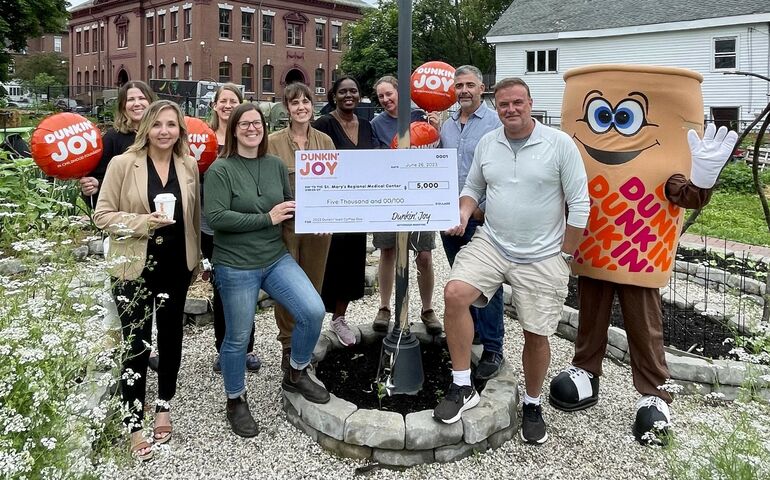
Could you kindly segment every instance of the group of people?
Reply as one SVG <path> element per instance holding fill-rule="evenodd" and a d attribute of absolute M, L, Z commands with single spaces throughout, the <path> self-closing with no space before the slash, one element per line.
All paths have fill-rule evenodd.
<path fill-rule="evenodd" d="M 222 373 L 226 397 L 226 416 L 235 434 L 248 438 L 259 433 L 247 400 L 245 372 L 259 369 L 262 361 L 254 351 L 254 319 L 260 288 L 276 300 L 275 318 L 282 350 L 283 389 L 317 403 L 329 402 L 329 392 L 307 372 L 326 312 L 331 314 L 330 328 L 345 347 L 357 343 L 346 317 L 349 303 L 363 297 L 366 242 L 364 233 L 296 234 L 293 226 L 296 151 L 389 148 L 397 128 L 398 83 L 391 75 L 379 79 L 374 88 L 384 111 L 370 122 L 355 115 L 362 91 L 354 77 L 338 77 L 328 94 L 332 111 L 314 120 L 312 90 L 300 82 L 286 86 L 283 101 L 289 115 L 289 126 L 268 136 L 264 114 L 232 84 L 221 86 L 214 99 L 212 129 L 216 132 L 220 154 L 203 178 L 189 152 L 184 118 L 177 104 L 157 98 L 144 82 L 130 82 L 120 89 L 114 127 L 104 135 L 104 157 L 93 173 L 79 181 L 89 204 L 94 206 L 95 224 L 110 233 L 109 270 L 115 280 L 113 290 L 128 348 L 121 377 L 121 395 L 131 414 L 127 417 L 133 455 L 142 460 L 152 458 L 152 446 L 143 433 L 146 378 L 150 355 L 153 312 L 156 316 L 158 392 L 151 442 L 166 443 L 172 436 L 170 409 L 181 361 L 183 310 L 187 289 L 198 272 L 201 253 L 213 263 L 214 317 L 217 352 L 214 369 Z M 457 67 L 454 83 L 459 109 L 441 124 L 438 114 L 412 110 L 411 121 L 427 121 L 440 131 L 441 147 L 457 149 L 460 196 L 460 224 L 440 235 L 452 271 L 444 290 L 444 326 L 433 309 L 435 233 L 413 232 L 408 239 L 417 265 L 422 321 L 431 335 L 445 330 L 452 363 L 452 383 L 432 414 L 438 422 L 454 423 L 480 400 L 474 385 L 494 377 L 504 363 L 502 283 L 508 282 L 524 337 L 522 364 L 525 382 L 521 439 L 540 445 L 548 436 L 539 399 L 550 362 L 549 337 L 556 331 L 566 295 L 572 260 L 588 222 L 590 203 L 586 171 L 578 148 L 568 134 L 539 123 L 531 114 L 533 102 L 528 85 L 518 77 L 499 80 L 494 91 L 496 111 L 484 105 L 482 73 L 473 65 Z M 380 306 L 372 323 L 375 331 L 387 331 L 391 320 L 390 305 L 395 273 L 395 233 L 375 233 L 373 242 L 381 251 L 379 270 Z M 158 212 L 153 198 L 170 193 L 176 200 L 172 212 Z M 472 376 L 471 345 L 477 341 L 484 351 Z"/>

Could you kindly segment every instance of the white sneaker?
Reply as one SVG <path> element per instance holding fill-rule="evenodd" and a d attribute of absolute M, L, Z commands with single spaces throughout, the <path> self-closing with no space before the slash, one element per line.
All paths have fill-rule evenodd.
<path fill-rule="evenodd" d="M 331 321 L 331 329 L 335 334 L 342 345 L 347 347 L 356 344 L 356 336 L 346 321 L 344 316 L 339 316 Z"/>

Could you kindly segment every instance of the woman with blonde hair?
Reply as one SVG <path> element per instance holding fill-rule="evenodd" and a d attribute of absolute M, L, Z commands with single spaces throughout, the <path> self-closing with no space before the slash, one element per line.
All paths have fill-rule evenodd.
<path fill-rule="evenodd" d="M 212 102 L 213 114 L 209 124 L 216 134 L 218 146 L 218 153 L 222 153 L 225 143 L 227 124 L 233 110 L 243 103 L 243 96 L 239 87 L 232 83 L 226 83 L 217 89 Z M 214 372 L 221 373 L 221 362 L 219 353 L 224 340 L 226 327 L 221 298 L 214 282 L 212 280 L 213 288 L 212 304 L 213 308 L 213 319 L 215 338 L 215 346 L 217 353 L 213 366 Z M 213 252 L 213 233 L 204 216 L 201 220 L 202 244 L 202 253 L 204 258 L 211 259 Z M 261 360 L 254 350 L 255 329 L 252 328 L 246 355 L 246 365 L 247 371 L 256 372 L 261 368 Z M 203 195 L 204 188 L 204 178 L 201 178 L 202 208 L 206 205 Z"/>
<path fill-rule="evenodd" d="M 285 128 L 269 135 L 268 152 L 280 158 L 287 167 L 293 196 L 295 196 L 295 153 L 299 150 L 334 150 L 334 144 L 329 136 L 313 128 L 310 123 L 313 118 L 312 92 L 307 85 L 297 82 L 285 87 L 283 103 L 289 114 L 289 125 Z M 283 222 L 283 238 L 289 252 L 308 277 L 315 288 L 320 294 L 328 252 L 331 241 L 331 235 L 295 235 L 293 219 Z M 293 318 L 285 308 L 278 304 L 275 308 L 275 317 L 279 332 L 277 339 L 282 344 L 282 357 L 281 368 L 288 372 L 291 353 L 291 334 L 295 323 Z"/>
<path fill-rule="evenodd" d="M 136 131 L 143 115 L 148 106 L 157 99 L 155 94 L 147 84 L 141 81 L 132 81 L 123 85 L 118 92 L 116 110 L 114 114 L 113 126 L 103 136 L 103 151 L 100 161 L 93 171 L 79 180 L 81 191 L 88 207 L 93 208 L 98 200 L 100 188 L 108 165 L 112 158 L 125 152 L 135 139 Z"/>
<path fill-rule="evenodd" d="M 130 413 L 124 421 L 131 433 L 131 452 L 137 459 L 146 460 L 152 457 L 152 449 L 142 432 L 153 313 L 155 312 L 159 355 L 158 394 L 152 440 L 158 444 L 169 442 L 172 432 L 169 403 L 175 395 L 182 350 L 183 312 L 187 291 L 200 260 L 200 195 L 197 162 L 190 155 L 184 118 L 178 106 L 168 100 L 160 100 L 151 104 L 140 122 L 135 141 L 123 155 L 116 156 L 109 164 L 94 215 L 96 225 L 110 233 L 111 241 L 108 256 L 108 269 L 114 280 L 113 292 L 121 321 L 123 338 L 128 344 L 122 370 L 121 383 L 122 400 Z"/>

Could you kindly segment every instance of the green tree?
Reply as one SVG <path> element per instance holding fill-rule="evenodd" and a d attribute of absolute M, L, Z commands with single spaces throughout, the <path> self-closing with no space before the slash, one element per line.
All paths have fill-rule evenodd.
<path fill-rule="evenodd" d="M 414 0 L 413 5 L 412 40 L 412 64 L 413 69 L 426 61 L 437 60 L 446 62 L 456 67 L 465 64 L 476 65 L 483 73 L 494 73 L 494 50 L 485 40 L 486 34 L 512 0 Z M 346 34 L 351 46 L 342 57 L 341 67 L 344 72 L 356 77 L 361 83 L 365 94 L 371 95 L 373 83 L 382 75 L 394 74 L 397 70 L 398 30 L 398 6 L 396 0 L 381 0 L 377 8 L 366 11 L 361 19 L 348 27 Z"/>
<path fill-rule="evenodd" d="M 11 52 L 25 50 L 27 43 L 27 39 L 37 37 L 47 32 L 58 32 L 65 29 L 68 16 L 66 8 L 69 4 L 66 0 L 0 0 L 0 42 L 5 48 L 0 50 L 0 81 L 8 80 L 8 67 L 11 61 Z"/>
<path fill-rule="evenodd" d="M 35 53 L 22 58 L 17 61 L 15 69 L 15 77 L 24 82 L 31 82 L 41 74 L 45 74 L 54 79 L 54 84 L 63 85 L 67 84 L 68 72 L 66 65 L 61 62 L 65 61 L 65 57 L 57 53 L 51 52 L 47 53 Z"/>

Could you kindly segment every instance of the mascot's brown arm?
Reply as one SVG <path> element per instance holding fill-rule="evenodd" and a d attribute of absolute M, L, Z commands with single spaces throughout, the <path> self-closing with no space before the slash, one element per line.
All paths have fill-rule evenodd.
<path fill-rule="evenodd" d="M 682 174 L 675 174 L 668 179 L 665 190 L 667 198 L 673 203 L 683 208 L 692 209 L 700 209 L 707 205 L 711 198 L 713 189 L 705 189 L 696 186 Z"/>

